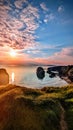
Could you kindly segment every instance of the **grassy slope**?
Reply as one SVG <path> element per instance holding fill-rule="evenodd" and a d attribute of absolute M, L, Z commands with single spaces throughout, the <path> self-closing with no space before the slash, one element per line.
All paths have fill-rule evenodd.
<path fill-rule="evenodd" d="M 42 89 L 31 89 L 23 87 L 21 87 L 13 85 L 9 85 L 7 86 L 0 86 L 0 130 L 65 130 L 62 128 L 62 124 L 66 125 L 67 122 L 67 124 L 68 130 L 73 130 L 73 85 L 67 86 L 61 88 L 53 87 L 45 87 Z M 64 109 L 65 111 L 65 122 L 64 124 L 63 118 L 64 118 L 62 114 L 64 114 Z"/>

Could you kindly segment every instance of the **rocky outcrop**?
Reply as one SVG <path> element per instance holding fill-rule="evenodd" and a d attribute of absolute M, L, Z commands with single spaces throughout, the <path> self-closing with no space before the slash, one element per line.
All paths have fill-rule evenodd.
<path fill-rule="evenodd" d="M 6 70 L 6 69 L 1 68 L 0 71 L 0 85 L 5 85 L 9 83 L 9 76 Z"/>
<path fill-rule="evenodd" d="M 36 72 L 37 76 L 39 79 L 43 79 L 45 76 L 45 72 L 43 68 L 42 67 L 38 67 Z"/>
<path fill-rule="evenodd" d="M 71 69 L 70 69 L 68 73 L 68 77 L 71 81 L 72 83 L 73 81 L 73 68 Z"/>
<path fill-rule="evenodd" d="M 59 66 L 51 67 L 47 69 L 47 73 L 51 76 L 49 77 L 52 77 L 52 73 L 53 73 L 53 77 L 57 76 L 56 75 L 60 77 L 60 78 L 65 80 L 65 81 L 69 83 L 73 83 L 73 65 L 70 65 L 66 66 Z"/>
<path fill-rule="evenodd" d="M 49 77 L 52 78 L 56 77 L 56 73 L 52 72 L 50 72 Z"/>
<path fill-rule="evenodd" d="M 66 81 L 68 83 L 73 83 L 73 65 L 69 65 L 67 66 L 56 66 L 50 67 L 47 69 L 47 73 L 48 73 L 50 78 L 54 78 L 54 77 L 58 76 L 62 79 Z M 45 72 L 43 68 L 42 67 L 38 67 L 36 72 L 37 76 L 39 79 L 43 79 L 45 76 Z"/>

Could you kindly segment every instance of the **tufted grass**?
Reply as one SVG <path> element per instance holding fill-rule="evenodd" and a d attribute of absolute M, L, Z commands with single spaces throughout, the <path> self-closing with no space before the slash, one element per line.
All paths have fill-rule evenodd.
<path fill-rule="evenodd" d="M 63 107 L 65 111 L 66 115 L 66 120 L 68 125 L 68 129 L 71 130 L 73 130 L 73 93 L 73 85 L 70 85 L 62 87 L 45 87 L 41 89 L 34 89 L 13 85 L 9 84 L 11 85 L 4 86 L 0 86 L 0 130 L 60 130 L 60 117 L 61 113 L 60 102 Z"/>

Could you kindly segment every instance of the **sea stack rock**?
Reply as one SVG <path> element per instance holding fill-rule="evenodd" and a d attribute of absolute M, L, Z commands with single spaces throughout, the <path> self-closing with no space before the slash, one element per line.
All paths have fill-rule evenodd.
<path fill-rule="evenodd" d="M 6 70 L 6 69 L 1 68 L 0 71 L 0 85 L 5 85 L 9 83 L 9 76 Z"/>
<path fill-rule="evenodd" d="M 68 73 L 68 77 L 71 81 L 73 84 L 73 68 L 71 69 L 70 69 Z"/>
<path fill-rule="evenodd" d="M 39 79 L 43 79 L 45 76 L 45 72 L 43 68 L 42 67 L 38 67 L 36 72 L 37 76 Z"/>

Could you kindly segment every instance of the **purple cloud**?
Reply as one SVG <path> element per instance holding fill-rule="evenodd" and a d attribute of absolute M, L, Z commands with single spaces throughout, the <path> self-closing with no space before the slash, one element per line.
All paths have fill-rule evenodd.
<path fill-rule="evenodd" d="M 48 11 L 49 10 L 46 6 L 44 2 L 40 4 L 40 6 L 44 11 Z"/>
<path fill-rule="evenodd" d="M 23 8 L 23 4 L 27 2 L 28 1 L 24 0 L 20 0 L 22 1 L 16 0 L 14 3 L 15 6 L 13 10 L 13 5 L 9 2 L 7 0 L 7 4 L 5 5 L 4 6 L 3 1 L 0 1 L 1 5 L 0 3 L 0 42 L 1 46 L 4 45 L 2 46 L 6 45 L 13 48 L 17 49 L 21 49 L 36 45 L 38 43 L 36 42 L 35 41 L 36 36 L 34 35 L 33 37 L 33 35 L 35 31 L 39 26 L 39 24 L 35 21 L 38 19 L 39 19 L 38 9 L 37 8 L 32 6 L 28 3 L 27 3 L 27 7 L 25 8 Z M 22 9 L 21 11 L 19 10 Z"/>

